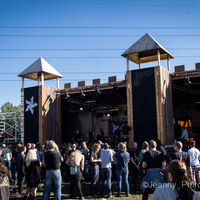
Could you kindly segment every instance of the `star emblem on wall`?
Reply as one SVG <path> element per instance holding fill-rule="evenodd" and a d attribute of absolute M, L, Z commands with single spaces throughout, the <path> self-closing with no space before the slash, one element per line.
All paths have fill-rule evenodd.
<path fill-rule="evenodd" d="M 34 114 L 34 108 L 39 104 L 35 103 L 34 102 L 34 97 L 32 96 L 30 101 L 27 100 L 25 101 L 27 105 L 25 112 L 28 112 L 30 109 L 31 114 Z"/>

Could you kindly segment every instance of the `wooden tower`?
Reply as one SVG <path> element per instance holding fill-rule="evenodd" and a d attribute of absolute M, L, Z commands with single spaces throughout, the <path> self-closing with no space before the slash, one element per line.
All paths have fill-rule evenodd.
<path fill-rule="evenodd" d="M 59 88 L 59 78 L 64 77 L 52 67 L 47 61 L 42 58 L 40 58 L 31 65 L 18 75 L 18 76 L 22 78 L 21 101 L 21 128 L 22 136 L 24 133 L 24 142 L 26 143 L 30 142 L 35 143 L 39 141 L 43 145 L 46 139 L 52 139 L 59 143 L 61 138 L 61 132 L 59 122 L 59 110 L 60 108 L 59 99 L 57 96 L 57 92 Z M 39 86 L 34 87 L 24 88 L 24 80 L 25 78 L 37 81 Z M 50 80 L 55 78 L 57 81 L 57 88 L 52 88 L 44 85 L 44 80 Z"/>
<path fill-rule="evenodd" d="M 132 128 L 129 139 L 129 145 L 132 145 L 133 141 L 141 143 L 145 140 L 155 139 L 159 139 L 162 143 L 167 144 L 171 143 L 173 140 L 173 125 L 172 106 L 171 75 L 169 71 L 170 69 L 170 64 L 169 59 L 172 59 L 173 57 L 170 53 L 155 40 L 151 35 L 147 33 L 121 55 L 127 59 L 127 70 L 126 74 L 127 90 L 127 105 L 128 123 Z M 143 69 L 140 68 L 142 63 L 152 62 L 157 60 L 158 65 L 154 67 Z M 129 60 L 139 65 L 139 70 L 130 70 L 129 65 Z M 167 70 L 161 66 L 160 61 L 166 59 L 167 61 Z"/>

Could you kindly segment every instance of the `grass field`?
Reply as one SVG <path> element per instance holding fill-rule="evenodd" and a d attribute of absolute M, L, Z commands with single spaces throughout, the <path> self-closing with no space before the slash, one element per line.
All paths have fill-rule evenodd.
<path fill-rule="evenodd" d="M 120 198 L 118 197 L 113 198 L 116 200 L 120 199 L 129 200 L 140 200 L 142 199 L 142 195 L 137 195 L 131 194 L 131 196 L 126 198 L 125 193 L 122 192 L 122 196 Z M 89 199 L 91 200 L 96 198 L 93 198 L 95 197 L 89 196 L 88 190 L 89 191 L 90 184 L 88 183 L 83 183 L 82 186 L 82 190 L 84 194 L 85 199 Z M 62 200 L 67 199 L 68 194 L 69 196 L 69 191 L 70 183 L 63 183 L 62 186 Z M 10 199 L 15 200 L 21 200 L 22 198 L 22 196 L 18 194 L 15 193 L 17 192 L 11 192 L 11 194 Z M 38 190 L 37 195 L 37 200 L 42 200 L 43 186 L 43 184 L 41 184 Z M 12 185 L 12 186 L 10 187 L 14 189 L 18 187 L 13 185 Z M 49 199 L 54 199 L 53 197 L 53 193 L 51 193 L 51 198 Z M 113 195 L 117 194 L 116 193 L 114 190 Z M 107 199 L 105 198 L 101 198 L 102 199 Z M 151 195 L 150 195 L 149 199 L 150 199 Z M 101 199 L 99 198 L 97 198 L 96 199 Z"/>

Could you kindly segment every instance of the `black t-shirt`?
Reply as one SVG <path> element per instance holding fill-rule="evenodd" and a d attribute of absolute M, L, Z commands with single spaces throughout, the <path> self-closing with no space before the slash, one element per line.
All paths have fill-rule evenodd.
<path fill-rule="evenodd" d="M 147 164 L 147 168 L 146 166 L 147 170 L 149 168 L 161 168 L 162 166 L 162 162 L 165 160 L 163 154 L 160 152 L 156 150 L 150 150 L 146 152 L 145 153 L 143 157 L 143 162 L 144 160 Z"/>
<path fill-rule="evenodd" d="M 183 152 L 175 152 L 173 155 L 172 153 L 171 160 L 178 160 L 182 161 L 187 165 L 185 166 L 190 167 L 190 157 L 187 152 L 181 151 Z"/>
<path fill-rule="evenodd" d="M 23 168 L 25 158 L 25 154 L 19 153 L 18 152 L 16 157 L 15 164 L 18 171 L 22 171 L 22 166 Z"/>
<path fill-rule="evenodd" d="M 55 170 L 60 168 L 61 162 L 61 154 L 59 152 L 55 151 L 47 151 L 46 153 L 45 151 L 44 158 L 45 163 L 46 167 L 46 170 Z"/>
<path fill-rule="evenodd" d="M 132 158 L 136 164 L 137 165 L 138 164 L 139 156 L 137 150 L 131 149 L 128 151 L 130 155 L 130 159 Z M 131 160 L 130 161 L 128 165 L 129 165 L 129 171 L 130 175 L 133 171 L 133 174 L 136 170 L 137 172 L 137 169 L 135 165 L 131 162 Z"/>

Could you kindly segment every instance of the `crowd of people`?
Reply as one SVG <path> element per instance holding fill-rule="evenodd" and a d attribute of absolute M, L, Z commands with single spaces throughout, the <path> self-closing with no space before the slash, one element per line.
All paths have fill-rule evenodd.
<path fill-rule="evenodd" d="M 82 189 L 83 180 L 90 182 L 90 195 L 96 198 L 101 197 L 114 198 L 113 191 L 116 197 L 122 197 L 125 191 L 125 196 L 129 197 L 131 193 L 142 194 L 142 199 L 147 200 L 150 193 L 153 193 L 152 200 L 173 200 L 177 199 L 182 200 L 195 200 L 200 199 L 200 195 L 196 191 L 200 185 L 200 164 L 199 162 L 200 154 L 199 150 L 195 147 L 195 141 L 191 142 L 188 152 L 182 150 L 183 146 L 182 141 L 175 141 L 173 151 L 166 150 L 159 141 L 150 140 L 149 142 L 144 141 L 141 149 L 138 149 L 138 145 L 135 141 L 129 149 L 126 142 L 121 142 L 115 147 L 99 140 L 88 145 L 87 141 L 82 141 L 78 134 L 74 143 L 64 144 L 59 148 L 55 142 L 51 140 L 46 142 L 44 146 L 29 143 L 25 145 L 21 143 L 16 146 L 3 144 L 1 145 L 0 154 L 0 199 L 5 200 L 9 199 L 11 189 L 8 185 L 17 184 L 17 191 L 24 200 L 28 198 L 34 200 L 37 194 L 37 190 L 40 184 L 44 182 L 43 195 L 43 200 L 48 200 L 52 191 L 56 200 L 60 200 L 62 195 L 61 187 L 64 181 L 70 182 L 70 190 L 68 198 L 73 199 L 77 197 L 82 200 L 84 200 L 84 192 Z M 24 183 L 26 191 L 22 191 Z"/>

